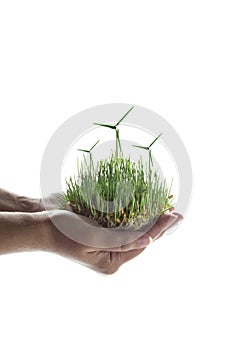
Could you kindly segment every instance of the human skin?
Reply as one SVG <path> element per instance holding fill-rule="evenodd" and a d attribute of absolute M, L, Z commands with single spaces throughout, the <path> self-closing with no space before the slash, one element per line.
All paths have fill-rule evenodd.
<path fill-rule="evenodd" d="M 118 246 L 102 248 L 90 245 L 81 244 L 69 238 L 64 234 L 54 225 L 50 219 L 53 215 L 60 216 L 65 225 L 70 223 L 70 212 L 62 210 L 59 211 L 51 206 L 49 214 L 44 208 L 40 199 L 34 199 L 16 195 L 12 193 L 0 189 L 0 255 L 9 253 L 39 250 L 55 253 L 76 261 L 96 271 L 106 274 L 111 274 L 117 271 L 121 265 L 139 255 L 152 241 L 157 239 L 163 235 L 166 230 L 177 224 L 183 219 L 182 216 L 176 213 L 170 213 L 162 215 L 153 226 L 147 232 L 142 234 L 138 239 L 133 240 L 129 240 L 129 243 L 120 242 Z M 89 224 L 80 219 L 75 227 L 79 235 L 86 235 L 91 230 L 91 234 L 102 235 L 104 229 L 97 227 L 93 230 Z"/>
<path fill-rule="evenodd" d="M 30 198 L 25 196 L 18 195 L 0 188 L 0 212 L 37 212 L 42 210 L 41 200 L 39 199 Z"/>

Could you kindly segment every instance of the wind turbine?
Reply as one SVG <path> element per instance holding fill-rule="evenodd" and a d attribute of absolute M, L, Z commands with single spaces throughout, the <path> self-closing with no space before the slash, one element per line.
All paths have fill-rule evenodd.
<path fill-rule="evenodd" d="M 131 111 L 134 107 L 133 105 L 123 116 L 115 125 L 104 124 L 100 123 L 93 123 L 96 125 L 110 128 L 115 130 L 116 136 L 116 157 L 118 157 L 118 145 L 120 149 L 120 151 L 122 151 L 120 141 L 119 135 L 119 131 L 118 127 L 119 125 L 123 120 Z"/>
<path fill-rule="evenodd" d="M 77 149 L 77 150 L 82 152 L 89 153 L 90 159 L 90 165 L 92 166 L 93 165 L 92 154 L 91 152 L 94 148 L 99 142 L 101 140 L 98 140 L 89 150 L 81 149 Z"/>
<path fill-rule="evenodd" d="M 152 146 L 158 139 L 162 134 L 161 132 L 150 144 L 149 146 L 145 147 L 146 146 L 133 145 L 131 146 L 147 150 L 149 154 L 149 173 L 150 171 L 150 165 L 153 165 L 152 155 L 151 152 L 151 148 Z"/>

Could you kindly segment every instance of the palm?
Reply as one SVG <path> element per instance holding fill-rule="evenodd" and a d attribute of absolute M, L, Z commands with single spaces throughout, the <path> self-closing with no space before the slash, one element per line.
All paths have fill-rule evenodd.
<path fill-rule="evenodd" d="M 155 224 L 146 231 L 134 231 L 132 232 L 126 231 L 122 235 L 120 231 L 116 235 L 116 231 L 96 226 L 91 225 L 86 217 L 84 222 L 81 217 L 66 211 L 55 211 L 50 214 L 51 221 L 54 223 L 52 236 L 55 243 L 55 252 L 59 254 L 81 263 L 99 272 L 107 274 L 111 274 L 117 271 L 121 265 L 139 255 L 151 241 L 157 239 L 162 236 L 165 231 L 173 225 L 179 222 L 182 218 L 179 214 L 163 214 Z M 60 225 L 60 230 L 56 227 Z M 64 231 L 69 229 L 69 233 Z M 144 243 L 140 246 L 140 241 Z M 75 237 L 71 235 L 76 233 Z"/>

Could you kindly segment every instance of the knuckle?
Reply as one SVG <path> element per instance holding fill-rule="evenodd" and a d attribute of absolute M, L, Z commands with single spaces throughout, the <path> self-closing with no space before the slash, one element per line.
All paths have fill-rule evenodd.
<path fill-rule="evenodd" d="M 106 275 L 111 275 L 115 273 L 119 268 L 119 264 L 118 264 L 116 259 L 114 259 L 111 253 L 107 256 L 109 257 L 105 257 L 99 260 L 98 264 L 98 268 L 100 272 Z"/>

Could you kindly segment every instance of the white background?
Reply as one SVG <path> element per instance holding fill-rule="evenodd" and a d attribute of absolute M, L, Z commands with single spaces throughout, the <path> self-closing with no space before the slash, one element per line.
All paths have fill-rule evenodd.
<path fill-rule="evenodd" d="M 69 117 L 84 109 L 103 103 L 122 102 L 140 105 L 153 110 L 164 117 L 174 126 L 186 145 L 192 161 L 194 176 L 193 200 L 185 221 L 174 234 L 164 237 L 152 245 L 139 257 L 123 266 L 114 276 L 102 276 L 63 258 L 43 253 L 24 253 L 0 257 L 0 348 L 4 350 L 13 349 L 132 349 L 136 347 L 149 349 L 233 349 L 232 331 L 233 315 L 232 298 L 232 269 L 233 263 L 231 210 L 232 196 L 231 143 L 232 133 L 230 123 L 232 117 L 233 69 L 232 33 L 233 29 L 231 1 L 198 1 L 101 1 L 0 1 L 0 147 L 1 151 L 0 187 L 26 195 L 39 196 L 40 163 L 44 148 L 56 128 Z"/>

